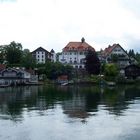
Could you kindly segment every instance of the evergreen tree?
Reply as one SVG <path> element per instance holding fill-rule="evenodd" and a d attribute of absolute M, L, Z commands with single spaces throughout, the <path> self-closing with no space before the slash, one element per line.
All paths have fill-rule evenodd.
<path fill-rule="evenodd" d="M 128 54 L 129 54 L 130 57 L 135 57 L 135 53 L 133 49 L 130 49 Z"/>

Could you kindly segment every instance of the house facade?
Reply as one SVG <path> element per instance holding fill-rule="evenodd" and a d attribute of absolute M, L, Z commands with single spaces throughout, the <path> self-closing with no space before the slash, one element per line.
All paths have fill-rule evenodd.
<path fill-rule="evenodd" d="M 35 59 L 37 63 L 45 63 L 47 61 L 53 61 L 54 57 L 52 56 L 55 55 L 50 52 L 41 47 L 40 47 L 38 48 L 31 53 L 34 58 Z"/>
<path fill-rule="evenodd" d="M 3 81 L 8 84 L 10 85 L 14 84 L 12 85 L 21 84 L 22 84 L 26 82 L 29 82 L 31 77 L 31 74 L 25 71 L 19 69 L 11 68 L 7 68 L 1 71 L 0 72 L 0 80 Z"/>
<path fill-rule="evenodd" d="M 86 55 L 89 50 L 91 51 L 95 51 L 95 49 L 87 43 L 86 44 L 84 37 L 83 39 L 82 37 L 81 42 L 69 42 L 63 49 L 61 55 L 59 55 L 59 62 L 63 63 L 64 64 L 69 64 L 73 66 L 75 68 L 85 68 L 85 65 L 84 64 Z"/>
<path fill-rule="evenodd" d="M 0 71 L 0 84 L 4 83 L 2 84 L 14 85 L 18 85 L 30 83 L 37 83 L 38 81 L 37 75 L 32 74 L 29 72 L 23 69 L 10 68 L 6 68 Z"/>
<path fill-rule="evenodd" d="M 118 64 L 120 68 L 124 68 L 129 65 L 130 65 L 131 61 L 130 57 L 129 56 L 125 50 L 118 44 L 113 44 L 111 47 L 110 45 L 101 52 L 100 53 L 100 57 L 99 57 L 101 62 L 110 63 L 116 63 Z"/>

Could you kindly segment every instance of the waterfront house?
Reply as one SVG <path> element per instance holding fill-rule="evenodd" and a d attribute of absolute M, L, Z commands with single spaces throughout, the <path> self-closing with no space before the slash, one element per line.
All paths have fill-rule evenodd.
<path fill-rule="evenodd" d="M 62 52 L 60 56 L 59 54 L 59 62 L 63 63 L 64 64 L 69 64 L 73 66 L 75 68 L 85 68 L 85 65 L 84 64 L 86 55 L 89 50 L 91 51 L 95 51 L 95 50 L 92 46 L 87 43 L 86 44 L 84 37 L 83 39 L 82 37 L 81 42 L 70 42 L 64 47 Z"/>
<path fill-rule="evenodd" d="M 124 71 L 125 69 L 125 76 L 128 78 L 133 78 L 134 79 L 140 76 L 140 67 L 134 64 L 133 64 L 131 65 L 130 65 L 126 67 L 125 67 Z"/>
<path fill-rule="evenodd" d="M 29 69 L 25 71 L 30 74 L 30 77 L 29 82 L 32 83 L 38 83 L 38 75 L 36 71 L 32 69 Z"/>
<path fill-rule="evenodd" d="M 112 46 L 110 45 L 104 50 L 100 52 L 100 60 L 105 62 L 106 63 L 117 63 L 120 68 L 124 68 L 129 65 L 130 65 L 131 61 L 130 57 L 129 56 L 125 50 L 118 44 L 113 44 Z"/>
<path fill-rule="evenodd" d="M 45 63 L 47 61 L 55 61 L 55 57 L 54 59 L 55 55 L 55 52 L 52 50 L 51 49 L 52 53 L 41 47 L 40 47 L 38 48 L 32 52 L 31 53 L 34 58 L 35 59 L 37 63 Z"/>
<path fill-rule="evenodd" d="M 2 69 L 4 70 L 0 71 L 0 80 L 5 82 L 6 84 L 13 85 L 25 84 L 27 82 L 31 82 L 31 74 L 28 72 L 22 69 L 10 68 L 5 68 L 7 69 Z"/>

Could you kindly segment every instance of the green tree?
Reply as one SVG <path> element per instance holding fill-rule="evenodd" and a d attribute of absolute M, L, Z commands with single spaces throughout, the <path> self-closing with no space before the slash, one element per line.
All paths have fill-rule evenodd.
<path fill-rule="evenodd" d="M 13 41 L 14 42 L 12 42 L 8 45 L 6 45 L 5 50 L 5 55 L 6 59 L 9 64 L 20 64 L 22 56 L 22 45 L 19 43 L 17 43 Z"/>
<path fill-rule="evenodd" d="M 67 74 L 70 79 L 72 76 L 73 67 L 70 65 L 65 65 L 64 69 L 64 73 L 66 76 Z"/>
<path fill-rule="evenodd" d="M 1 45 L 0 48 L 0 62 L 1 64 L 5 63 L 5 45 Z"/>
<path fill-rule="evenodd" d="M 107 76 L 113 76 L 113 77 L 117 76 L 118 72 L 118 67 L 114 64 L 106 64 L 105 67 L 104 72 L 106 77 Z"/>
<path fill-rule="evenodd" d="M 36 63 L 29 50 L 28 49 L 24 49 L 22 55 L 22 61 L 21 62 L 22 66 L 26 68 L 26 69 L 35 68 L 36 64 Z"/>
<path fill-rule="evenodd" d="M 86 63 L 85 61 L 85 67 L 89 74 L 95 74 L 95 75 L 100 73 L 100 62 L 98 57 L 96 53 L 97 52 L 92 51 L 88 51 L 88 52 L 85 59 Z"/>
<path fill-rule="evenodd" d="M 38 64 L 37 66 L 38 70 L 38 74 L 40 75 L 45 74 L 48 79 L 54 80 L 58 78 L 58 76 L 63 75 L 68 75 L 69 79 L 71 77 L 72 73 L 73 67 L 72 67 L 68 65 L 66 65 L 66 66 L 62 64 L 59 62 L 52 62 L 48 61 L 48 62 L 45 63 L 47 64 Z"/>

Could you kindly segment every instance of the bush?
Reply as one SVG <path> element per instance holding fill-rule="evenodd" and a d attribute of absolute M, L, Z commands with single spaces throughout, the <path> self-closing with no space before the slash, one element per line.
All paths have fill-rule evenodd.
<path fill-rule="evenodd" d="M 116 82 L 120 84 L 125 84 L 126 82 L 126 80 L 124 76 L 120 75 L 116 77 Z"/>
<path fill-rule="evenodd" d="M 106 64 L 105 67 L 105 71 L 104 69 L 105 76 L 108 76 L 113 77 L 117 76 L 119 71 L 118 72 L 118 67 L 114 64 Z"/>

